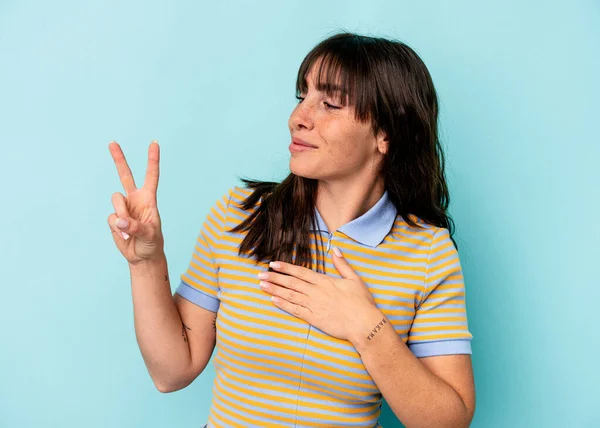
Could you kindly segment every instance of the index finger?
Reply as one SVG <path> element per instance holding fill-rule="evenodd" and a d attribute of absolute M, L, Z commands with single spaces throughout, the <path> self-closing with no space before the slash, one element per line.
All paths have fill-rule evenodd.
<path fill-rule="evenodd" d="M 156 194 L 158 185 L 159 177 L 159 171 L 160 151 L 158 143 L 156 140 L 153 140 L 149 147 L 148 152 L 148 163 L 144 186 L 146 188 Z"/>
<path fill-rule="evenodd" d="M 318 284 L 320 280 L 324 275 L 314 271 L 305 267 L 292 264 L 280 261 L 269 262 L 269 266 L 274 270 L 297 278 L 311 284 Z"/>
<path fill-rule="evenodd" d="M 137 189 L 136 188 L 133 176 L 122 151 L 119 144 L 113 141 L 109 145 L 109 149 L 112 157 L 116 165 L 119 177 L 122 184 L 126 193 L 129 193 Z"/>

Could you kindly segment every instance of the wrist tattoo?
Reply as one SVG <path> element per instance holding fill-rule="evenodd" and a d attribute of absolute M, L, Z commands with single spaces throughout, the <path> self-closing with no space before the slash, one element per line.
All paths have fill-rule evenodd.
<path fill-rule="evenodd" d="M 185 329 L 192 330 L 182 322 L 182 336 L 184 340 L 184 342 L 188 342 L 187 335 L 186 337 Z"/>
<path fill-rule="evenodd" d="M 370 340 L 375 336 L 387 322 L 388 321 L 384 318 L 373 328 L 371 332 L 368 336 L 367 339 Z"/>

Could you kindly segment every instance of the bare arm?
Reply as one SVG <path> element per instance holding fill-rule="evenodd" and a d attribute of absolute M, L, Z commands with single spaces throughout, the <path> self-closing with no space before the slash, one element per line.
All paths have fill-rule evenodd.
<path fill-rule="evenodd" d="M 134 323 L 137 341 L 149 373 L 157 389 L 162 392 L 172 392 L 186 387 L 204 370 L 214 350 L 216 334 L 214 324 L 216 314 L 187 301 L 176 294 L 171 294 L 166 258 L 164 255 L 158 259 L 130 265 L 132 292 L 134 311 Z"/>
<path fill-rule="evenodd" d="M 109 215 L 108 221 L 116 246 L 129 263 L 134 311 L 134 324 L 138 344 L 152 380 L 160 391 L 169 392 L 184 388 L 202 372 L 210 358 L 215 346 L 215 313 L 208 311 L 171 294 L 167 263 L 163 250 L 164 244 L 156 198 L 159 174 L 160 148 L 155 140 L 149 146 L 146 178 L 143 186 L 138 188 L 119 144 L 115 142 L 109 143 L 109 150 L 117 168 L 118 174 L 126 194 L 114 193 L 112 199 L 115 212 Z"/>
<path fill-rule="evenodd" d="M 390 321 L 378 310 L 367 322 L 369 326 L 381 326 L 380 330 L 366 327 L 364 331 L 359 333 L 353 341 L 369 373 L 398 419 L 407 427 L 469 427 L 475 411 L 475 390 L 470 355 L 446 355 L 418 359 L 412 353 L 394 329 Z"/>

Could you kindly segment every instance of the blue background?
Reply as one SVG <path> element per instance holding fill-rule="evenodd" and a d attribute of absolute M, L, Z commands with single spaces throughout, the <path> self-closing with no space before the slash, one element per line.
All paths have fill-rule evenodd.
<path fill-rule="evenodd" d="M 140 186 L 143 182 L 150 140 L 158 139 L 162 152 L 159 201 L 173 290 L 187 265 L 202 220 L 211 205 L 242 176 L 279 180 L 288 173 L 288 117 L 295 103 L 294 82 L 299 63 L 314 44 L 339 29 L 397 38 L 411 45 L 425 61 L 433 77 L 441 102 L 440 134 L 446 148 L 453 214 L 467 286 L 467 303 L 477 390 L 475 427 L 600 426 L 599 311 L 600 178 L 598 125 L 600 85 L 600 7 L 598 1 L 378 1 L 232 1 L 212 2 L 86 1 L 5 1 L 0 2 L 0 124 L 2 203 L 0 328 L 0 427 L 197 427 L 207 418 L 214 372 L 211 365 L 190 387 L 172 394 L 159 394 L 147 373 L 135 339 L 128 266 L 114 245 L 106 220 L 113 211 L 110 194 L 123 191 L 107 147 L 112 138 L 121 144 Z M 400 426 L 387 407 L 381 422 L 385 428 Z"/>

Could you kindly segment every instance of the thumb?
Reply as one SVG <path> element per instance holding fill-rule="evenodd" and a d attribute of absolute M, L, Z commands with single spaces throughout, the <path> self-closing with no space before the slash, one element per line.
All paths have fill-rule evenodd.
<path fill-rule="evenodd" d="M 335 267 L 343 278 L 348 279 L 353 279 L 359 276 L 356 273 L 343 256 L 341 252 L 338 247 L 333 247 L 333 254 L 332 259 Z"/>

